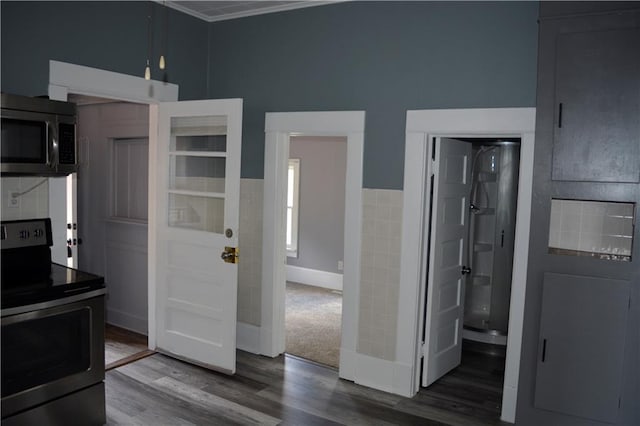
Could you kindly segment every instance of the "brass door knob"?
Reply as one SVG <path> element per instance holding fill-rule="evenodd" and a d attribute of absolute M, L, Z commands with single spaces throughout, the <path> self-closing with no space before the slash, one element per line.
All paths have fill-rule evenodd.
<path fill-rule="evenodd" d="M 239 251 L 234 247 L 225 247 L 225 249 L 221 254 L 221 258 L 224 262 L 229 263 L 238 263 L 239 253 Z"/>

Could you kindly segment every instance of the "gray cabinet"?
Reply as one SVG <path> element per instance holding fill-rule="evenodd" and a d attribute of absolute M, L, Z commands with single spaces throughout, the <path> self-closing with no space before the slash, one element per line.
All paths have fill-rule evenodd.
<path fill-rule="evenodd" d="M 640 149 L 640 2 L 562 2 L 542 1 L 540 6 L 536 126 L 529 252 L 516 416 L 518 426 L 556 425 L 561 426 L 640 426 L 640 305 Z M 572 256 L 549 251 L 551 199 L 635 203 L 632 232 L 624 235 L 632 238 L 631 258 L 626 261 L 605 260 L 594 257 Z M 593 233 L 598 233 L 598 224 L 594 222 Z M 561 120 L 559 104 L 563 104 Z M 612 229 L 607 234 L 618 235 Z"/>
<path fill-rule="evenodd" d="M 540 322 L 540 341 L 536 376 L 535 407 L 609 423 L 616 423 L 622 390 L 622 373 L 629 304 L 629 281 L 550 273 L 544 276 L 543 287 L 542 310 Z"/>
<path fill-rule="evenodd" d="M 556 93 L 552 180 L 606 182 L 640 182 L 640 78 L 640 28 L 629 28 L 602 31 L 580 32 L 559 34 L 556 41 Z"/>

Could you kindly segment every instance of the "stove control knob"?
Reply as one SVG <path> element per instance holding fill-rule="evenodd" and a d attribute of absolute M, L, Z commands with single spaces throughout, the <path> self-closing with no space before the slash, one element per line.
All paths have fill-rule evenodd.
<path fill-rule="evenodd" d="M 28 230 L 23 230 L 19 231 L 19 238 L 22 239 L 28 239 L 30 235 L 30 234 Z"/>
<path fill-rule="evenodd" d="M 44 235 L 44 231 L 43 230 L 39 228 L 39 229 L 34 230 L 34 236 L 37 238 L 39 238 L 43 236 Z"/>

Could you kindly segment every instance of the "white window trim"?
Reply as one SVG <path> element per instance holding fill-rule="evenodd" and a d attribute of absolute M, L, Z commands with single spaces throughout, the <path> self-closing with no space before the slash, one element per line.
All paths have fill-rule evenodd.
<path fill-rule="evenodd" d="M 292 189 L 292 194 L 287 193 L 287 219 L 289 210 L 291 210 L 291 216 L 292 220 L 291 227 L 291 244 L 286 246 L 287 256 L 296 258 L 298 257 L 299 217 L 299 193 L 300 171 L 300 159 L 296 158 L 290 158 L 288 161 L 288 180 L 290 176 L 289 171 L 293 169 L 293 188 L 289 188 L 289 182 L 288 185 L 288 190 Z M 287 235 L 287 242 L 289 239 Z M 290 203 L 290 197 L 291 199 L 291 206 Z"/>

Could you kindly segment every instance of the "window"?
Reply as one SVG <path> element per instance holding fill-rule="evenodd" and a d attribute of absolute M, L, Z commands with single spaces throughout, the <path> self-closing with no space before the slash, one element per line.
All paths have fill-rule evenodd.
<path fill-rule="evenodd" d="M 300 159 L 289 159 L 288 168 L 287 205 L 286 228 L 286 244 L 287 256 L 292 257 L 297 257 L 298 243 L 298 222 L 299 200 L 299 179 Z"/>
<path fill-rule="evenodd" d="M 113 144 L 113 159 L 112 168 L 113 172 L 112 207 L 113 217 L 120 219 L 146 222 L 148 214 L 148 139 L 114 139 Z"/>

